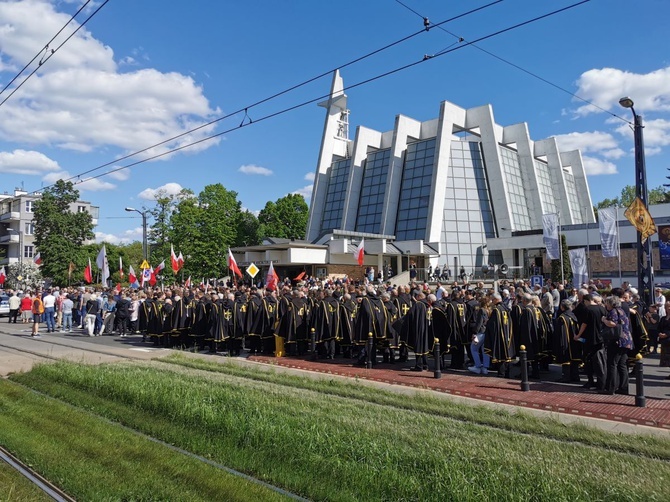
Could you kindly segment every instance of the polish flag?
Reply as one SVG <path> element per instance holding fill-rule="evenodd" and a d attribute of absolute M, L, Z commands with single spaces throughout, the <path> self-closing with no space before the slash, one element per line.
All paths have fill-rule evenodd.
<path fill-rule="evenodd" d="M 359 266 L 362 266 L 364 261 L 364 239 L 362 238 L 357 248 L 353 254 L 354 258 L 358 261 Z"/>
<path fill-rule="evenodd" d="M 279 278 L 273 266 L 273 262 L 271 261 L 270 265 L 266 279 L 266 288 L 271 291 L 276 290 L 279 282 Z"/>
<path fill-rule="evenodd" d="M 184 285 L 185 288 L 190 288 L 191 286 L 191 276 L 189 276 Z"/>
<path fill-rule="evenodd" d="M 2 285 L 5 283 L 6 277 L 5 267 L 3 266 L 0 270 L 0 285 Z"/>
<path fill-rule="evenodd" d="M 39 266 L 40 265 L 42 264 L 41 254 L 39 252 L 34 256 L 33 260 L 35 264 Z"/>
<path fill-rule="evenodd" d="M 173 245 L 171 243 L 171 267 L 173 271 L 174 275 L 175 274 L 179 271 L 180 266 L 179 265 L 179 260 L 177 256 L 174 251 Z"/>
<path fill-rule="evenodd" d="M 242 278 L 243 275 L 238 266 L 230 248 L 229 247 L 228 267 L 230 271 L 239 277 Z"/>
<path fill-rule="evenodd" d="M 156 275 L 157 277 L 157 271 L 153 269 L 151 269 L 151 273 L 149 279 L 149 283 L 152 287 L 156 285 L 157 280 Z"/>
<path fill-rule="evenodd" d="M 84 279 L 89 285 L 92 281 L 92 268 L 90 258 L 88 260 L 88 265 L 85 267 L 84 272 Z"/>
<path fill-rule="evenodd" d="M 122 290 L 122 288 L 121 283 L 117 283 L 116 288 L 117 294 L 120 294 Z"/>
<path fill-rule="evenodd" d="M 153 272 L 156 276 L 157 275 L 165 268 L 165 261 L 163 260 L 156 268 Z"/>
<path fill-rule="evenodd" d="M 134 284 L 138 284 L 138 281 L 133 268 L 132 265 L 129 268 L 129 275 L 128 279 L 130 284 L 132 285 Z"/>
<path fill-rule="evenodd" d="M 183 256 L 181 252 L 180 252 L 177 258 L 178 267 L 180 270 L 183 266 L 185 261 Z"/>
<path fill-rule="evenodd" d="M 122 259 L 122 258 L 120 255 L 119 260 L 119 275 L 122 280 L 124 276 L 123 268 Z"/>

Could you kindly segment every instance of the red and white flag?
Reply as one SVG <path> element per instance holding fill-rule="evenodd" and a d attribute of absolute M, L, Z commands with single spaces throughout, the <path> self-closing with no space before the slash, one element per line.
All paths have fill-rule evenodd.
<path fill-rule="evenodd" d="M 90 258 L 88 260 L 88 265 L 85 267 L 84 272 L 84 279 L 88 284 L 92 283 L 92 268 Z"/>
<path fill-rule="evenodd" d="M 149 278 L 149 282 L 150 286 L 154 287 L 157 281 L 157 277 L 158 271 L 153 269 L 151 269 L 150 277 Z"/>
<path fill-rule="evenodd" d="M 266 288 L 272 291 L 276 290 L 279 282 L 279 278 L 273 266 L 273 262 L 271 261 L 269 269 L 266 278 Z"/>
<path fill-rule="evenodd" d="M 132 285 L 135 284 L 139 285 L 135 272 L 132 266 L 132 264 L 129 268 L 129 275 L 128 279 L 130 284 Z"/>
<path fill-rule="evenodd" d="M 156 268 L 153 272 L 156 275 L 160 273 L 165 267 L 165 261 L 163 260 Z"/>
<path fill-rule="evenodd" d="M 5 268 L 4 265 L 1 269 L 0 267 L 0 285 L 2 285 L 4 284 L 6 280 L 6 275 Z"/>
<path fill-rule="evenodd" d="M 357 248 L 353 254 L 354 258 L 356 259 L 360 267 L 361 265 L 362 267 L 364 260 L 364 238 L 362 238 Z"/>
<path fill-rule="evenodd" d="M 124 274 L 122 261 L 122 257 L 120 255 L 119 260 L 119 275 L 122 280 L 124 276 Z"/>
<path fill-rule="evenodd" d="M 171 267 L 175 275 L 178 272 L 180 267 L 178 258 L 174 251 L 173 245 L 171 243 Z"/>
<path fill-rule="evenodd" d="M 229 247 L 228 260 L 228 266 L 229 270 L 240 278 L 243 276 L 243 275 L 238 266 L 230 248 Z"/>
<path fill-rule="evenodd" d="M 180 252 L 177 258 L 178 267 L 180 270 L 183 266 L 185 261 L 183 256 L 181 252 Z"/>
<path fill-rule="evenodd" d="M 33 260 L 35 264 L 39 266 L 40 265 L 42 264 L 41 254 L 39 252 L 34 256 Z"/>
<path fill-rule="evenodd" d="M 191 276 L 189 276 L 184 285 L 185 288 L 190 288 L 191 286 Z"/>
<path fill-rule="evenodd" d="M 121 283 L 117 283 L 116 288 L 117 294 L 120 294 L 122 290 L 122 288 Z"/>

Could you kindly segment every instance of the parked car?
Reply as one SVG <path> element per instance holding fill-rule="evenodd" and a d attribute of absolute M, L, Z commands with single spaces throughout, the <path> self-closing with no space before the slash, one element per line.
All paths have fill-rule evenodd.
<path fill-rule="evenodd" d="M 1 295 L 0 298 L 0 316 L 9 316 L 10 311 L 9 304 L 9 297 L 6 295 Z"/>

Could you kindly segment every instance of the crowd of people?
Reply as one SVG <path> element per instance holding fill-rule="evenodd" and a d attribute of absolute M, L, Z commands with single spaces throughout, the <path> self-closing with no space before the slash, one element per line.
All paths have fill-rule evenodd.
<path fill-rule="evenodd" d="M 578 290 L 559 284 L 531 288 L 527 282 L 502 282 L 497 289 L 486 289 L 483 283 L 422 284 L 413 282 L 404 287 L 366 278 L 359 284 L 346 280 L 307 280 L 294 285 L 288 280 L 273 287 L 242 285 L 132 289 L 56 288 L 23 294 L 9 290 L 10 322 L 33 323 L 32 336 L 40 336 L 39 326 L 46 325 L 46 333 L 79 331 L 89 336 L 142 334 L 143 340 L 159 346 L 189 348 L 237 356 L 246 350 L 250 354 L 305 356 L 324 359 L 347 358 L 355 365 L 406 362 L 414 355 L 413 371 L 426 371 L 430 357 L 439 357 L 443 367 L 485 375 L 490 373 L 509 378 L 522 348 L 526 351 L 531 379 L 539 379 L 550 363 L 560 365 L 564 382 L 580 382 L 582 371 L 586 376 L 585 387 L 608 393 L 628 393 L 629 363 L 635 355 L 656 351 L 660 342 L 660 366 L 670 366 L 670 309 L 665 309 L 665 296 L 657 289 L 651 306 L 643 304 L 636 290 L 625 283 L 602 296 L 593 282 Z M 434 349 L 439 341 L 439 354 Z"/>

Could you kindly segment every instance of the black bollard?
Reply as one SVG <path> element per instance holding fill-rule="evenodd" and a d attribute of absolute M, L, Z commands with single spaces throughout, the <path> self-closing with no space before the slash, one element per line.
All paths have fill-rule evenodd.
<path fill-rule="evenodd" d="M 644 387 L 643 364 L 643 358 L 641 354 L 636 354 L 635 371 L 636 386 L 635 407 L 646 407 L 646 399 L 644 395 Z"/>
<path fill-rule="evenodd" d="M 371 369 L 373 364 L 373 360 L 374 340 L 373 333 L 369 332 L 366 348 L 366 360 L 365 365 L 366 369 Z"/>
<path fill-rule="evenodd" d="M 434 338 L 434 357 L 435 363 L 434 378 L 439 380 L 442 376 L 441 369 L 441 356 L 440 343 L 438 338 Z"/>
<path fill-rule="evenodd" d="M 526 347 L 523 345 L 521 345 L 520 349 L 520 356 L 521 378 L 521 391 L 525 392 L 530 390 L 530 387 L 528 377 L 527 356 Z"/>
<path fill-rule="evenodd" d="M 313 360 L 317 360 L 316 341 L 315 328 L 311 328 L 310 336 L 311 352 L 311 359 Z"/>

